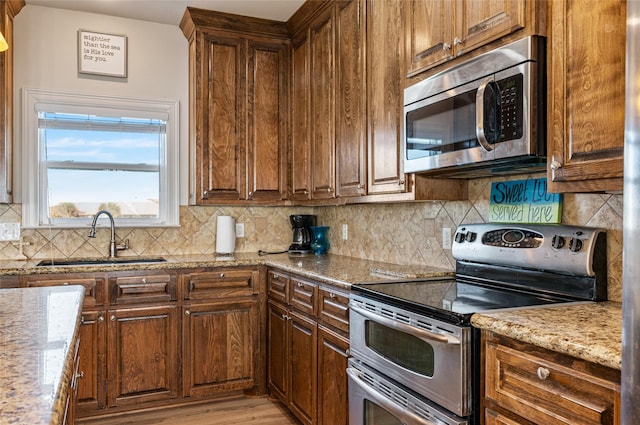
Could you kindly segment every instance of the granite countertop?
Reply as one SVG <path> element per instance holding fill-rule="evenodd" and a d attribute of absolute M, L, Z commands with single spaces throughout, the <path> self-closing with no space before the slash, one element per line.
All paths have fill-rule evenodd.
<path fill-rule="evenodd" d="M 62 424 L 68 387 L 74 372 L 73 363 L 80 322 L 80 312 L 84 295 L 84 288 L 80 286 L 62 286 L 56 287 L 9 289 L 0 289 L 0 383 L 0 422 L 4 424 Z"/>
<path fill-rule="evenodd" d="M 453 271 L 433 267 L 414 265 L 399 265 L 330 254 L 301 256 L 291 256 L 287 254 L 263 255 L 256 253 L 237 253 L 232 256 L 199 255 L 177 256 L 162 256 L 167 261 L 150 263 L 132 263 L 101 265 L 61 266 L 37 266 L 38 260 L 20 260 L 0 261 L 0 276 L 25 275 L 57 273 L 71 273 L 140 270 L 155 270 L 204 267 L 223 267 L 264 265 L 271 266 L 323 282 L 348 289 L 351 284 L 394 280 L 423 279 L 455 275 Z"/>
<path fill-rule="evenodd" d="M 500 311 L 479 313 L 472 316 L 472 325 L 520 341 L 533 344 L 557 352 L 616 369 L 621 370 L 622 332 L 622 304 L 615 302 L 601 302 L 597 303 L 574 303 L 562 306 L 513 309 Z"/>

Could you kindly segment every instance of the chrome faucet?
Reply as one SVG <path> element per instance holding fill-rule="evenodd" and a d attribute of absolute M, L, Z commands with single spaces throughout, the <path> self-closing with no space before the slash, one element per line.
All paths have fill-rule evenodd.
<path fill-rule="evenodd" d="M 102 214 L 107 215 L 110 221 L 111 234 L 109 252 L 109 258 L 115 258 L 118 250 L 125 250 L 129 248 L 128 239 L 124 241 L 124 245 L 117 245 L 115 238 L 115 222 L 112 214 L 105 210 L 101 210 L 95 214 L 89 232 L 88 237 L 92 238 L 96 238 L 96 226 L 98 217 Z"/>

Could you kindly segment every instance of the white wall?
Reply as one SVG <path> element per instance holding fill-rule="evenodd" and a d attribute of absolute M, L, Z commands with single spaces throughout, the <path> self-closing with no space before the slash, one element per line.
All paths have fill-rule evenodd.
<path fill-rule="evenodd" d="M 183 206 L 188 202 L 188 43 L 178 26 L 161 24 L 96 14 L 30 5 L 26 5 L 16 17 L 14 23 L 14 187 L 15 191 L 14 202 L 22 203 L 20 170 L 22 146 L 24 142 L 21 136 L 21 101 L 23 88 L 33 88 L 69 92 L 140 98 L 178 100 L 180 107 L 180 201 Z M 78 73 L 78 54 L 77 33 L 79 29 L 104 33 L 125 34 L 128 38 L 128 78 L 96 76 Z"/>

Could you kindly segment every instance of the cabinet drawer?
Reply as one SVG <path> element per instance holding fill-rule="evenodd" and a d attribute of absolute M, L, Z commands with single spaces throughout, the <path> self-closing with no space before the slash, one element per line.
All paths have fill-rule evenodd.
<path fill-rule="evenodd" d="M 60 276 L 50 279 L 44 279 L 43 277 L 33 278 L 30 277 L 25 279 L 23 286 L 28 287 L 66 286 L 67 285 L 81 285 L 85 287 L 85 295 L 83 303 L 83 308 L 102 306 L 104 303 L 105 293 L 104 295 L 105 279 L 92 277 L 78 277 L 76 276 L 67 278 Z"/>
<path fill-rule="evenodd" d="M 580 360 L 567 358 L 561 363 L 544 358 L 492 342 L 487 342 L 486 347 L 486 398 L 492 400 L 500 406 L 534 423 L 547 425 L 566 424 L 613 424 L 615 413 L 619 406 L 619 383 L 593 375 L 592 370 L 597 366 Z"/>
<path fill-rule="evenodd" d="M 290 291 L 290 305 L 295 309 L 299 311 L 310 315 L 315 316 L 316 312 L 316 302 L 318 287 L 316 283 L 304 280 L 294 276 L 292 276 L 289 283 Z"/>
<path fill-rule="evenodd" d="M 109 280 L 110 301 L 111 305 L 141 303 L 166 302 L 176 300 L 176 289 L 175 276 L 170 274 L 146 274 L 146 275 L 111 277 Z"/>
<path fill-rule="evenodd" d="M 290 304 L 289 303 L 288 291 L 289 281 L 289 276 L 286 274 L 277 271 L 271 270 L 268 273 L 268 296 L 270 300 L 274 300 L 286 305 Z"/>
<path fill-rule="evenodd" d="M 349 332 L 349 311 L 348 309 L 349 297 L 347 293 L 339 291 L 329 287 L 321 286 L 319 292 L 319 309 L 318 316 L 319 320 L 337 329 L 347 333 Z"/>
<path fill-rule="evenodd" d="M 253 271 L 249 270 L 221 270 L 188 274 L 183 277 L 184 291 L 184 297 L 191 300 L 212 298 L 250 296 L 254 294 L 255 290 L 254 286 L 258 280 Z"/>

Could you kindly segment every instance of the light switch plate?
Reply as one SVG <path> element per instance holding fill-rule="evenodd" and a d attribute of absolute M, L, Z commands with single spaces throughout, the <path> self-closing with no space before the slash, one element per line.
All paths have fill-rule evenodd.
<path fill-rule="evenodd" d="M 238 238 L 242 238 L 245 236 L 244 227 L 244 223 L 237 223 L 235 224 L 236 230 L 236 237 Z"/>
<path fill-rule="evenodd" d="M 443 249 L 448 250 L 452 249 L 452 239 L 451 241 L 452 236 L 451 232 L 451 228 L 442 228 L 442 245 Z"/>

